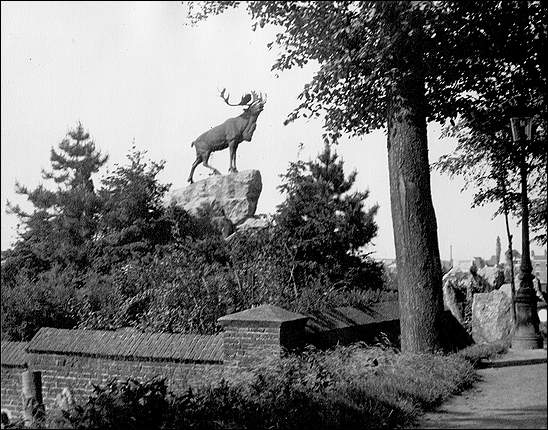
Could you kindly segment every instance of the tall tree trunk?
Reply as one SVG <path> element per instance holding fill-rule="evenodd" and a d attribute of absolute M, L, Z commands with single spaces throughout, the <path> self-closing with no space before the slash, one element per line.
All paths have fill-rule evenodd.
<path fill-rule="evenodd" d="M 408 73 L 403 72 L 400 79 L 391 87 L 388 109 L 388 154 L 393 228 L 396 253 L 400 312 L 401 346 L 403 352 L 426 352 L 436 350 L 441 346 L 440 325 L 443 308 L 442 279 L 437 233 L 437 225 L 431 195 L 425 111 L 425 96 L 424 81 L 421 74 L 416 72 Z"/>

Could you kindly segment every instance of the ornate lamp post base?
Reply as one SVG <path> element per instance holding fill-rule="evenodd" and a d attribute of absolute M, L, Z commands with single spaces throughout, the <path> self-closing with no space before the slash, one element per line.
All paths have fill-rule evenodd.
<path fill-rule="evenodd" d="M 517 292 L 515 299 L 516 305 L 516 327 L 512 342 L 512 349 L 521 350 L 527 350 L 543 348 L 543 340 L 539 330 L 539 322 L 537 313 L 536 294 L 532 288 L 525 288 L 521 287 Z"/>

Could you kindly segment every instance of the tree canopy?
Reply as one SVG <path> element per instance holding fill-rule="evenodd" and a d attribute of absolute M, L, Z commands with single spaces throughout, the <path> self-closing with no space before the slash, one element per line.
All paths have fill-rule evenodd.
<path fill-rule="evenodd" d="M 385 127 L 389 88 L 399 78 L 398 69 L 415 60 L 420 62 L 420 73 L 424 76 L 427 106 L 425 114 L 428 121 L 444 121 L 464 113 L 494 92 L 505 100 L 500 109 L 514 106 L 515 112 L 524 115 L 523 106 L 541 102 L 546 93 L 546 7 L 539 1 L 450 2 L 410 1 L 387 2 L 377 1 L 319 1 L 315 2 L 237 1 L 211 1 L 189 4 L 189 18 L 194 23 L 234 7 L 245 6 L 253 21 L 253 29 L 270 25 L 281 29 L 270 44 L 281 48 L 281 53 L 271 68 L 278 72 L 316 61 L 321 67 L 299 95 L 300 103 L 288 118 L 288 122 L 303 117 L 324 117 L 326 129 L 336 138 L 342 132 L 352 135 L 363 135 L 374 129 Z M 508 124 L 507 117 L 492 104 L 485 111 L 496 121 Z M 511 80 L 521 75 L 523 85 L 517 89 Z M 494 82 L 501 82 L 496 88 Z"/>
<path fill-rule="evenodd" d="M 373 221 L 379 207 L 375 205 L 366 210 L 364 204 L 368 196 L 368 192 L 351 191 L 356 179 L 357 171 L 345 177 L 342 160 L 338 160 L 338 156 L 326 142 L 323 152 L 318 155 L 317 160 L 306 162 L 300 161 L 291 163 L 286 174 L 282 175 L 283 182 L 279 189 L 287 196 L 280 206 L 274 219 L 279 234 L 291 249 L 296 267 L 302 272 L 294 276 L 306 276 L 313 272 L 325 270 L 332 275 L 331 282 L 336 282 L 343 286 L 377 285 L 381 282 L 367 282 L 362 271 L 362 280 L 352 279 L 352 276 L 360 276 L 359 270 L 361 258 L 358 254 L 359 249 L 369 244 L 377 232 L 377 224 Z M 366 271 L 371 276 L 371 267 Z"/>
<path fill-rule="evenodd" d="M 541 2 L 514 1 L 510 2 L 496 2 L 490 11 L 493 25 L 480 27 L 486 34 L 488 46 L 486 59 L 480 63 L 483 74 L 475 91 L 469 95 L 472 102 L 459 113 L 458 121 L 447 126 L 444 135 L 456 138 L 458 143 L 455 152 L 442 157 L 434 166 L 449 175 L 463 175 L 467 187 L 474 189 L 473 207 L 491 202 L 500 203 L 495 215 L 507 211 L 520 218 L 521 212 L 520 164 L 525 161 L 528 172 L 528 193 L 532 215 L 530 225 L 539 243 L 546 242 L 546 121 L 548 112 L 546 104 L 547 85 L 546 66 L 547 40 L 548 36 L 546 27 L 547 9 Z M 536 130 L 530 142 L 513 142 L 510 127 L 510 118 L 515 116 L 529 116 L 533 118 Z M 489 19 L 483 12 L 476 12 L 472 21 L 481 24 L 479 18 Z M 457 11 L 467 7 L 456 4 Z"/>
<path fill-rule="evenodd" d="M 97 227 L 97 239 L 94 247 L 100 254 L 107 268 L 117 262 L 126 260 L 134 255 L 145 254 L 153 251 L 156 245 L 168 243 L 171 238 L 171 223 L 164 211 L 162 199 L 171 185 L 158 183 L 157 176 L 164 166 L 164 162 L 147 162 L 145 158 L 146 152 L 138 151 L 134 146 L 127 157 L 128 165 L 116 165 L 114 171 L 103 180 L 99 195 L 102 202 L 102 207 Z"/>
<path fill-rule="evenodd" d="M 432 165 L 438 170 L 451 176 L 462 176 L 465 181 L 463 188 L 473 190 L 472 207 L 481 206 L 488 203 L 494 203 L 498 206 L 493 216 L 512 213 L 517 219 L 521 219 L 521 197 L 520 166 L 523 156 L 527 166 L 528 184 L 527 191 L 531 213 L 529 227 L 535 234 L 534 239 L 540 244 L 546 243 L 547 185 L 546 167 L 547 163 L 547 155 L 544 147 L 546 140 L 542 125 L 532 142 L 523 147 L 519 144 L 513 142 L 508 124 L 492 125 L 503 128 L 481 131 L 463 116 L 455 125 L 449 125 L 445 131 L 445 136 L 457 138 L 457 146 L 454 152 L 443 156 Z"/>

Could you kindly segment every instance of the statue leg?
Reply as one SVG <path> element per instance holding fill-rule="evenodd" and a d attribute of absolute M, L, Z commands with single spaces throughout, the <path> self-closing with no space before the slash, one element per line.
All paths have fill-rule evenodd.
<path fill-rule="evenodd" d="M 208 168 L 212 170 L 214 174 L 219 175 L 221 174 L 217 169 L 209 165 L 208 162 L 210 154 L 211 153 L 209 153 L 205 155 L 203 159 L 203 165 Z"/>
<path fill-rule="evenodd" d="M 192 184 L 193 182 L 193 176 L 195 169 L 202 160 L 201 156 L 199 155 L 197 155 L 197 157 L 192 166 L 191 169 L 189 177 L 187 181 Z"/>
<path fill-rule="evenodd" d="M 236 157 L 237 151 L 236 153 L 237 145 L 234 149 L 233 156 L 233 172 L 238 172 L 237 168 L 236 167 Z"/>
<path fill-rule="evenodd" d="M 233 144 L 231 144 L 229 145 L 230 155 L 230 163 L 229 172 L 233 173 L 237 172 L 236 165 L 236 153 L 237 145 Z"/>

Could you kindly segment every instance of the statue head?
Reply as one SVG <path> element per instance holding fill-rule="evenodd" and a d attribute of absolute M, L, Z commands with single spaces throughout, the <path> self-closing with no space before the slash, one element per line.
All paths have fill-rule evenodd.
<path fill-rule="evenodd" d="M 244 113 L 252 115 L 259 115 L 262 111 L 266 102 L 266 95 L 253 91 L 244 95 L 239 103 L 233 104 L 229 102 L 230 94 L 226 93 L 226 89 L 223 89 L 220 94 L 220 97 L 224 100 L 227 105 L 232 106 L 245 106 Z"/>
<path fill-rule="evenodd" d="M 245 109 L 245 113 L 247 113 L 253 116 L 258 116 L 262 111 L 263 110 L 266 103 L 266 96 L 263 96 L 262 93 L 257 94 L 255 91 L 252 91 L 251 96 L 252 96 L 252 100 L 248 107 Z"/>

